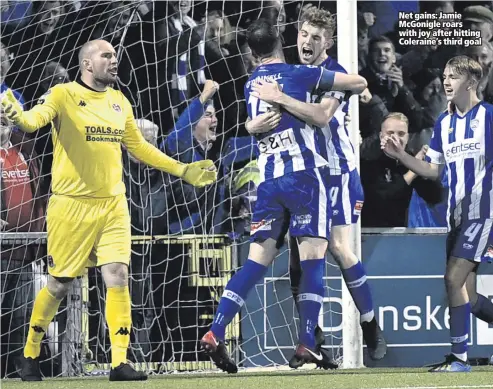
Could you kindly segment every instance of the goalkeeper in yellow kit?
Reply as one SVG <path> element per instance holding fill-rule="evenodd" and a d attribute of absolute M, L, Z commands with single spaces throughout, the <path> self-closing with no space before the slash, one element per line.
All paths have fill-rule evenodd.
<path fill-rule="evenodd" d="M 131 305 L 128 284 L 128 268 L 131 252 L 130 220 L 122 174 L 122 144 L 138 159 L 151 166 L 178 177 L 195 186 L 203 186 L 213 183 L 218 175 L 211 160 L 183 164 L 167 156 L 144 140 L 136 124 L 130 103 L 122 93 L 109 87 L 118 80 L 116 52 L 111 44 L 103 40 L 87 42 L 79 52 L 80 77 L 77 81 L 52 87 L 30 111 L 24 112 L 10 90 L 1 95 L 1 105 L 7 117 L 25 132 L 33 132 L 53 121 L 54 154 L 52 172 L 52 193 L 47 212 L 48 254 L 49 279 L 47 285 L 36 297 L 30 322 L 28 337 L 20 363 L 22 381 L 40 381 L 39 358 L 41 341 L 62 300 L 66 295 L 74 278 L 83 274 L 87 266 L 100 266 L 107 290 L 106 303 L 106 316 L 111 340 L 112 362 L 110 381 L 147 380 L 146 373 L 136 371 L 127 362 L 126 356 L 129 343 L 131 326 Z"/>

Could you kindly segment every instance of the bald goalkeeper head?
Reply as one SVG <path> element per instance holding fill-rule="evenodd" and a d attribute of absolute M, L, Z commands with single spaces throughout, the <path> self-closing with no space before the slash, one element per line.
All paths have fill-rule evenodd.
<path fill-rule="evenodd" d="M 110 85 L 111 85 L 117 81 L 118 62 L 116 56 L 116 52 L 113 46 L 108 42 L 104 40 L 94 40 L 86 43 L 82 46 L 79 52 L 79 64 L 81 71 L 81 77 L 83 82 L 92 88 L 99 91 L 104 91 Z"/>

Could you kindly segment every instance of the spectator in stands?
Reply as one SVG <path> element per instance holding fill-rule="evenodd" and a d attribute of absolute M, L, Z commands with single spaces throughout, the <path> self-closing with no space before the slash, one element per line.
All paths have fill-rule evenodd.
<path fill-rule="evenodd" d="M 16 70 L 16 75 L 12 74 L 12 87 L 21 90 L 23 95 L 28 103 L 32 103 L 35 98 L 39 93 L 38 89 L 40 80 L 46 63 L 52 60 L 59 62 L 63 52 L 67 50 L 65 43 L 68 38 L 68 32 L 62 28 L 67 24 L 65 5 L 62 1 L 36 1 L 32 3 L 33 16 L 24 31 L 12 35 L 12 40 L 9 48 L 14 54 L 14 61 L 11 66 Z"/>
<path fill-rule="evenodd" d="M 413 189 L 417 190 L 421 197 L 437 202 L 436 197 L 440 198 L 441 192 L 434 187 L 430 189 L 428 184 L 423 186 L 425 180 L 417 178 L 415 174 L 393 159 L 384 154 L 380 149 L 380 139 L 386 136 L 394 135 L 398 137 L 402 145 L 406 147 L 409 137 L 409 123 L 407 117 L 401 113 L 393 112 L 386 117 L 382 123 L 380 134 L 364 140 L 361 153 L 361 173 L 362 183 L 365 195 L 365 205 L 362 212 L 362 226 L 367 227 L 407 227 L 407 213 Z M 423 160 L 427 147 L 423 147 L 415 157 Z"/>
<path fill-rule="evenodd" d="M 132 12 L 132 9 L 122 1 L 113 1 L 108 4 L 108 9 L 104 12 L 109 13 L 105 23 L 98 23 L 93 31 L 91 39 L 105 39 L 111 41 L 113 45 L 117 45 L 120 40 L 126 27 L 129 25 Z"/>
<path fill-rule="evenodd" d="M 375 22 L 375 15 L 370 12 L 362 12 L 358 11 L 358 20 L 357 24 L 358 28 L 358 70 L 361 71 L 367 67 L 367 59 L 369 51 L 369 29 Z"/>
<path fill-rule="evenodd" d="M 43 72 L 43 75 L 41 81 L 41 85 L 42 89 L 39 97 L 52 87 L 59 84 L 70 82 L 70 77 L 65 67 L 61 64 L 57 62 L 51 61 L 46 66 Z"/>
<path fill-rule="evenodd" d="M 273 0 L 271 1 L 264 1 L 259 18 L 262 18 L 270 20 L 278 27 L 279 32 L 282 36 L 286 29 L 286 14 L 283 2 L 283 0 Z"/>
<path fill-rule="evenodd" d="M 388 111 L 396 111 L 401 112 L 409 118 L 410 132 L 415 132 L 420 130 L 421 115 L 421 109 L 418 102 L 414 99 L 413 95 L 404 82 L 402 71 L 396 64 L 396 55 L 393 43 L 386 36 L 381 36 L 372 40 L 369 45 L 369 53 L 368 66 L 360 73 L 368 82 L 368 88 L 375 99 L 376 95 L 384 104 Z M 372 117 L 380 117 L 382 112 L 378 112 L 378 108 L 371 103 L 361 107 L 360 120 L 363 138 L 371 132 L 376 132 L 376 128 L 366 129 L 367 123 L 372 123 Z"/>
<path fill-rule="evenodd" d="M 422 121 L 421 119 L 420 129 L 429 130 L 430 134 L 438 117 L 447 107 L 445 92 L 442 83 L 442 71 L 439 69 L 423 69 L 413 76 L 413 81 L 415 85 L 414 90 L 415 99 L 420 103 Z"/>
<path fill-rule="evenodd" d="M 129 153 L 124 155 L 124 176 L 129 202 L 129 208 L 131 217 L 132 235 L 162 235 L 168 233 L 168 222 L 169 218 L 168 209 L 168 198 L 170 197 L 169 176 L 140 162 Z M 159 129 L 156 124 L 146 119 L 138 119 L 137 123 L 145 139 L 150 143 L 157 147 L 157 140 Z"/>
<path fill-rule="evenodd" d="M 13 131 L 13 128 L 4 117 L 0 114 L 0 169 L 1 173 L 0 194 L 0 229 L 4 232 L 43 232 L 47 196 L 40 191 L 39 161 L 33 149 L 32 141 L 28 141 L 27 137 L 17 131 Z M 16 372 L 15 361 L 22 352 L 28 328 L 25 320 L 31 308 L 34 295 L 31 263 L 43 254 L 36 245 L 8 246 L 3 245 L 1 257 L 1 289 L 0 293 L 2 317 L 2 328 L 9 328 L 9 331 L 2 331 L 2 355 L 7 358 L 4 372 L 11 373 Z"/>
<path fill-rule="evenodd" d="M 166 68 L 167 72 L 167 80 L 174 80 L 171 84 L 171 103 L 175 118 L 186 109 L 186 102 L 198 95 L 205 81 L 205 75 L 204 71 L 205 63 L 205 44 L 197 29 L 197 22 L 188 15 L 192 9 L 192 4 L 190 0 L 182 0 L 160 3 L 155 3 L 155 8 L 166 7 L 165 16 L 156 28 L 156 36 L 160 44 L 159 50 L 167 60 Z"/>
<path fill-rule="evenodd" d="M 482 42 L 490 42 L 493 37 L 493 11 L 483 6 L 479 5 L 474 5 L 465 8 L 462 13 L 462 18 L 464 25 L 464 29 L 479 30 L 481 34 Z"/>
<path fill-rule="evenodd" d="M 211 99 L 219 88 L 218 83 L 208 79 L 200 96 L 191 101 L 188 107 L 180 116 L 175 126 L 162 144 L 161 149 L 168 155 L 184 163 L 189 163 L 210 158 L 210 150 L 216 138 L 216 130 L 217 124 L 216 111 Z M 170 224 L 170 232 L 174 234 L 185 231 L 193 233 L 200 233 L 205 232 L 204 227 L 210 227 L 212 220 L 208 214 L 212 209 L 212 203 L 214 199 L 215 185 L 199 189 L 191 186 L 179 180 L 172 180 L 172 187 L 173 205 L 177 208 L 169 210 L 179 212 L 179 220 Z"/>
<path fill-rule="evenodd" d="M 492 69 L 493 59 L 493 43 L 484 41 L 481 46 L 471 46 L 464 48 L 462 54 L 472 58 L 480 63 L 483 72 L 483 76 L 479 83 L 477 91 L 478 91 L 478 98 L 482 99 L 489 103 L 493 103 L 493 73 Z"/>
<path fill-rule="evenodd" d="M 11 65 L 10 60 L 10 55 L 8 50 L 4 44 L 0 41 L 0 93 L 5 92 L 9 87 L 6 83 L 6 78 L 9 71 Z M 13 89 L 13 93 L 17 100 L 23 105 L 25 104 L 24 98 L 22 96 L 18 91 L 14 90 Z"/>

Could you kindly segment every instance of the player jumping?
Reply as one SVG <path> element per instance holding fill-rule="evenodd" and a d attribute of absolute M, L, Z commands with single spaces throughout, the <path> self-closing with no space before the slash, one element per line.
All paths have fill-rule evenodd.
<path fill-rule="evenodd" d="M 364 197 L 360 178 L 357 170 L 354 149 L 344 122 L 349 106 L 349 99 L 344 92 L 332 91 L 319 94 L 317 100 L 332 117 L 328 125 L 319 130 L 319 142 L 321 153 L 329 162 L 329 166 L 321 170 L 326 177 L 330 189 L 328 193 L 332 211 L 332 225 L 329 249 L 340 268 L 347 286 L 360 313 L 360 319 L 363 335 L 369 355 L 374 360 L 382 359 L 386 355 L 387 346 L 374 314 L 371 291 L 367 282 L 366 273 L 363 265 L 352 251 L 350 245 L 351 224 L 357 223 L 363 205 Z M 311 8 L 301 16 L 297 43 L 300 62 L 306 65 L 317 65 L 336 72 L 347 73 L 343 67 L 327 55 L 327 50 L 332 46 L 335 23 L 331 13 L 323 9 Z M 298 293 L 302 272 L 295 238 L 291 236 L 290 249 L 290 279 L 293 296 L 297 302 Z M 277 85 L 266 83 L 255 89 L 261 99 L 270 103 L 279 104 L 282 94 Z M 261 131 L 267 120 L 259 116 L 247 125 L 257 131 Z M 322 345 L 325 339 L 322 331 L 318 325 L 315 332 L 318 350 Z M 295 369 L 304 363 L 295 354 L 291 359 L 289 365 Z M 307 118 L 310 124 L 315 124 Z"/>
<path fill-rule="evenodd" d="M 444 277 L 448 300 L 450 316 L 451 354 L 446 357 L 445 361 L 432 367 L 430 372 L 468 372 L 472 370 L 467 357 L 471 310 L 479 317 L 488 317 L 491 313 L 491 305 L 484 296 L 478 295 L 472 308 L 465 281 L 473 275 L 481 262 L 493 259 L 493 210 L 491 201 L 493 170 L 493 106 L 478 99 L 477 88 L 482 76 L 482 68 L 478 62 L 465 56 L 458 56 L 449 60 L 444 71 L 444 86 L 447 100 L 455 106 L 455 110 L 451 115 L 445 111 L 437 120 L 425 162 L 406 154 L 396 137 L 386 137 L 382 139 L 381 146 L 385 153 L 399 161 L 417 174 L 430 179 L 437 179 L 440 175 L 440 166 L 445 164 L 449 173 L 449 192 L 447 216 L 449 231 L 447 243 L 447 263 Z"/>
<path fill-rule="evenodd" d="M 321 105 L 305 103 L 307 93 L 312 94 L 318 89 L 326 91 L 335 88 L 359 93 L 366 88 L 366 80 L 359 76 L 332 72 L 317 66 L 288 65 L 275 55 L 280 42 L 277 30 L 270 22 L 261 19 L 252 23 L 248 29 L 247 36 L 249 47 L 261 63 L 245 85 L 245 95 L 250 119 L 267 111 L 273 107 L 256 97 L 253 89 L 255 84 L 267 79 L 275 80 L 281 84 L 285 92 L 282 102 L 286 109 L 282 114 L 279 124 L 274 131 L 257 137 L 260 154 L 258 160 L 261 177 L 261 183 L 258 188 L 251 229 L 252 240 L 248 258 L 241 270 L 234 275 L 228 283 L 223 294 L 210 331 L 202 338 L 201 345 L 219 368 L 231 373 L 237 371 L 237 367 L 229 355 L 224 344 L 225 329 L 242 306 L 249 290 L 264 276 L 268 265 L 272 262 L 283 242 L 288 229 L 291 235 L 298 238 L 299 250 L 303 272 L 300 284 L 299 300 L 301 327 L 297 356 L 305 362 L 310 362 L 327 369 L 336 367 L 316 349 L 314 330 L 317 324 L 324 293 L 323 277 L 325 269 L 325 254 L 330 225 L 330 205 L 328 201 L 326 185 L 318 169 L 329 164 L 318 151 L 314 129 L 292 114 L 316 120 L 319 126 L 327 125 L 329 117 Z"/>
<path fill-rule="evenodd" d="M 1 96 L 1 104 L 8 118 L 24 132 L 33 132 L 53 121 L 54 150 L 52 192 L 47 211 L 48 284 L 36 296 L 30 323 L 28 337 L 20 363 L 20 376 L 23 381 L 41 381 L 39 362 L 41 341 L 74 279 L 82 275 L 87 266 L 99 266 L 107 288 L 106 314 L 111 344 L 111 362 L 110 381 L 126 381 L 147 380 L 147 374 L 135 371 L 126 360 L 131 328 L 131 305 L 128 284 L 128 268 L 131 252 L 130 218 L 122 178 L 122 144 L 135 157 L 153 167 L 183 179 L 192 185 L 202 186 L 215 182 L 216 172 L 212 161 L 207 160 L 186 165 L 166 156 L 144 139 L 136 124 L 130 103 L 122 93 L 109 87 L 117 81 L 117 61 L 114 47 L 103 39 L 85 43 L 79 53 L 80 77 L 77 81 L 52 87 L 40 100 L 39 104 L 25 113 L 10 90 Z"/>

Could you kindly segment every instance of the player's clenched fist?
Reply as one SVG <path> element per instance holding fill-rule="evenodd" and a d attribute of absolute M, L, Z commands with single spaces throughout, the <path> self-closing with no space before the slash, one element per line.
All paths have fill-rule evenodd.
<path fill-rule="evenodd" d="M 186 166 L 183 174 L 181 178 L 190 184 L 196 187 L 202 187 L 211 184 L 215 182 L 217 178 L 217 171 L 215 166 L 212 160 L 204 160 L 191 163 Z"/>
<path fill-rule="evenodd" d="M 3 112 L 7 119 L 12 122 L 16 123 L 20 116 L 20 113 L 24 110 L 20 104 L 15 97 L 11 89 L 6 89 L 8 90 L 0 95 L 0 100 Z"/>

